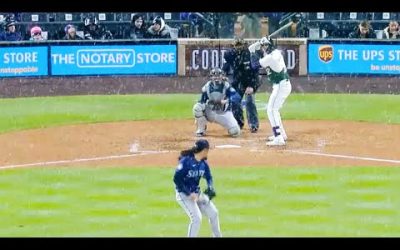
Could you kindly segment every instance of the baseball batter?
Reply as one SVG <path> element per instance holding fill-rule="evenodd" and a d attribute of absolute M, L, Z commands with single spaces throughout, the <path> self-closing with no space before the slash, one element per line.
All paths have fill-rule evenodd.
<path fill-rule="evenodd" d="M 270 38 L 264 37 L 261 40 L 249 46 L 249 49 L 252 54 L 252 67 L 261 67 L 266 69 L 268 77 L 268 79 L 273 86 L 273 90 L 269 98 L 267 109 L 268 116 L 273 132 L 273 136 L 268 137 L 268 141 L 266 144 L 269 146 L 278 146 L 285 145 L 285 140 L 287 140 L 287 136 L 281 120 L 280 110 L 288 96 L 290 95 L 292 88 L 286 66 L 281 52 L 274 46 L 273 42 Z M 264 53 L 264 56 L 260 59 L 254 51 L 261 49 Z"/>
<path fill-rule="evenodd" d="M 223 72 L 220 68 L 213 68 L 210 72 L 210 80 L 202 88 L 202 94 L 200 100 L 193 107 L 193 113 L 195 117 L 197 128 L 196 135 L 201 137 L 206 135 L 207 122 L 214 122 L 219 124 L 225 128 L 232 137 L 236 137 L 240 135 L 240 128 L 232 112 L 232 102 L 240 103 L 241 98 L 225 79 Z"/>
<path fill-rule="evenodd" d="M 202 213 L 208 217 L 212 232 L 214 237 L 222 237 L 219 222 L 218 211 L 211 199 L 213 199 L 216 195 L 213 185 L 213 180 L 209 166 L 207 162 L 207 158 L 209 150 L 209 144 L 207 140 L 199 139 L 191 149 L 182 151 L 179 158 L 179 163 L 176 169 L 175 174 L 173 179 L 176 187 L 176 200 L 186 212 L 190 219 L 190 222 L 188 230 L 188 237 L 197 237 L 199 232 L 202 218 Z M 202 193 L 201 193 L 199 184 L 202 177 L 206 179 L 208 188 Z"/>

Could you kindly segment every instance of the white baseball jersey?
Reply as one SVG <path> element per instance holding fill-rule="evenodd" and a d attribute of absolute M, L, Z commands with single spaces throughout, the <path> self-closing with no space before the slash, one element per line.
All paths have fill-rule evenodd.
<path fill-rule="evenodd" d="M 281 81 L 285 79 L 289 79 L 289 77 L 287 73 L 287 69 L 281 51 L 280 51 L 276 49 L 271 52 L 271 53 L 264 55 L 264 57 L 260 59 L 259 60 L 260 65 L 267 70 L 268 78 L 269 79 L 271 83 L 277 84 Z"/>
<path fill-rule="evenodd" d="M 281 52 L 279 50 L 275 49 L 269 54 L 264 55 L 264 57 L 259 60 L 260 65 L 264 68 L 270 67 L 269 68 L 272 70 L 276 72 L 281 72 L 284 68 L 286 71 L 286 66 Z"/>

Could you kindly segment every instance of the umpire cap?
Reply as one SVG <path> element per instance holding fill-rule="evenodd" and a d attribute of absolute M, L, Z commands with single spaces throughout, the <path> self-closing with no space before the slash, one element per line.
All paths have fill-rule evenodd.
<path fill-rule="evenodd" d="M 234 42 L 233 40 L 232 45 L 236 47 L 238 46 L 242 46 L 246 45 L 246 44 L 245 40 L 241 37 L 239 36 L 235 36 L 234 38 Z"/>

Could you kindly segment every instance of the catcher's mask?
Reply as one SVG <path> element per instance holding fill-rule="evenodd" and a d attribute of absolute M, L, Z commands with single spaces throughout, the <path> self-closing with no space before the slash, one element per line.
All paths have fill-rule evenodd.
<path fill-rule="evenodd" d="M 222 83 L 223 72 L 220 68 L 216 67 L 217 68 L 213 68 L 210 72 L 209 75 L 212 82 L 221 83 Z"/>

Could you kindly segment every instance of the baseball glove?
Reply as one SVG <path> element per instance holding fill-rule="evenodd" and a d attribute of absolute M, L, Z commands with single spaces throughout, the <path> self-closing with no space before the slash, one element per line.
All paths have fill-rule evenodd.
<path fill-rule="evenodd" d="M 216 197 L 216 193 L 214 189 L 210 188 L 206 188 L 203 193 L 207 195 L 211 201 L 214 197 Z"/>

